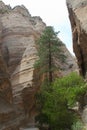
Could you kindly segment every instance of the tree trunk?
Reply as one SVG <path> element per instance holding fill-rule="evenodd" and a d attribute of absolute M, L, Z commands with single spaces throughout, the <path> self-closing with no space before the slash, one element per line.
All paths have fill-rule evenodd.
<path fill-rule="evenodd" d="M 49 41 L 49 73 L 48 71 L 49 75 L 49 83 L 51 84 L 53 80 L 52 71 L 52 61 L 51 48 L 51 43 Z"/>

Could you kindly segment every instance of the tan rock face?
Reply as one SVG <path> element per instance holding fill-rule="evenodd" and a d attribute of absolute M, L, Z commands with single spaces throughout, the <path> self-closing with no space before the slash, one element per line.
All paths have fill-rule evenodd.
<path fill-rule="evenodd" d="M 10 76 L 9 74 L 6 66 L 1 53 L 1 49 L 0 51 L 0 130 L 4 130 L 5 129 L 7 130 L 7 127 L 9 127 L 13 129 L 14 128 L 12 122 L 11 124 L 11 120 L 14 120 L 15 116 L 15 112 L 13 106 L 13 98 L 11 84 L 10 80 Z M 1 31 L 2 33 L 1 23 L 0 25 L 0 40 L 1 38 Z M 0 46 L 2 42 L 3 41 L 0 41 Z M 15 125 L 15 126 L 19 127 L 16 125 Z"/>
<path fill-rule="evenodd" d="M 86 16 L 87 12 L 87 0 L 67 0 L 67 5 L 69 12 L 70 19 L 72 28 L 73 42 L 73 48 L 78 61 L 79 68 L 80 72 L 83 76 L 87 78 L 87 73 L 86 75 L 87 69 L 87 44 L 86 46 L 87 38 L 87 14 Z"/>
<path fill-rule="evenodd" d="M 4 122 L 4 123 L 8 122 L 8 123 L 3 125 L 7 127 L 2 127 L 2 130 L 17 130 L 20 125 L 25 123 L 26 119 L 30 122 L 34 122 L 35 110 L 35 93 L 38 91 L 40 82 L 40 78 L 38 74 L 38 70 L 34 70 L 34 64 L 37 58 L 36 40 L 40 37 L 40 35 L 45 28 L 46 26 L 44 22 L 42 21 L 40 17 L 32 17 L 24 6 L 18 6 L 13 9 L 1 2 L 0 3 L 0 9 L 5 11 L 0 13 L 0 20 L 1 24 L 0 35 L 1 36 L 0 41 L 1 53 L 0 62 L 1 74 L 5 74 L 1 77 L 3 77 L 1 81 L 0 89 L 2 92 L 2 94 L 5 99 L 5 101 L 1 100 L 2 104 L 2 108 L 0 108 L 1 109 L 6 106 L 6 107 L 8 111 L 4 114 L 4 118 L 2 120 L 3 114 L 2 112 L 0 115 L 0 120 Z M 77 68 L 76 63 L 73 57 L 66 48 L 64 45 L 63 48 L 64 52 L 67 57 L 67 64 L 62 64 L 61 66 L 65 69 L 61 72 L 61 76 L 69 73 Z M 13 121 L 9 123 L 9 120 Z M 9 72 L 9 77 L 8 75 Z"/>
<path fill-rule="evenodd" d="M 36 92 L 36 88 L 35 90 L 33 86 L 34 66 L 33 68 L 36 58 L 37 60 L 37 52 L 36 48 L 35 41 L 40 35 L 41 33 L 44 29 L 46 25 L 42 22 L 41 18 L 37 17 L 32 17 L 24 6 L 18 6 L 13 9 L 14 10 L 9 10 L 8 12 L 1 16 L 2 30 L 2 40 L 1 49 L 4 60 L 7 66 L 7 68 L 10 74 L 11 80 L 12 89 L 13 99 L 13 104 L 15 105 L 16 111 L 16 116 L 18 115 L 20 119 L 18 120 L 21 120 L 21 115 L 23 118 L 22 120 L 24 120 L 27 116 L 30 121 L 29 117 L 32 117 L 32 115 L 30 116 L 33 110 L 34 100 L 34 96 Z M 31 85 L 31 89 L 28 89 L 26 88 L 30 88 Z M 26 91 L 23 90 L 28 90 L 28 92 Z"/>
<path fill-rule="evenodd" d="M 87 79 L 87 0 L 67 0 L 67 5 L 69 13 L 70 20 L 72 28 L 73 42 L 73 48 L 78 61 L 79 69 L 80 72 L 83 77 Z M 85 107 L 83 108 L 82 119 L 85 124 L 87 130 L 87 104 L 86 100 L 87 102 L 87 96 L 86 99 L 83 100 L 84 103 L 85 101 Z"/>

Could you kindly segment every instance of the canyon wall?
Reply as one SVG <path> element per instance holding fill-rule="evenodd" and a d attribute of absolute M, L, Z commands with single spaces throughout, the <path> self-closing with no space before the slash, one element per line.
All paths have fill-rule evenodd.
<path fill-rule="evenodd" d="M 0 73 L 0 82 L 0 95 L 1 93 L 0 100 L 0 126 L 0 130 L 16 130 L 23 125 L 28 122 L 30 123 L 34 123 L 34 117 L 36 113 L 35 110 L 35 94 L 38 90 L 39 88 L 40 78 L 38 74 L 37 70 L 34 69 L 34 64 L 37 58 L 36 40 L 39 38 L 43 30 L 45 29 L 46 25 L 42 20 L 40 17 L 32 17 L 30 13 L 28 11 L 23 5 L 21 6 L 17 6 L 12 9 L 11 7 L 6 5 L 2 2 L 0 0 Z M 74 58 L 67 49 L 65 45 L 63 47 L 64 54 L 66 55 L 67 59 L 66 58 L 67 64 L 62 64 L 61 66 L 65 69 L 61 71 L 59 75 L 65 75 L 71 72 L 76 70 L 77 68 L 76 62 Z M 5 110 L 6 110 L 3 117 L 2 117 L 4 109 Z"/>
<path fill-rule="evenodd" d="M 71 24 L 72 31 L 73 41 L 73 49 L 77 58 L 78 63 L 79 67 L 79 70 L 82 76 L 85 76 L 83 77 L 87 78 L 87 72 L 86 74 L 87 70 L 87 13 L 86 15 L 87 11 L 87 0 L 67 0 L 67 5 L 69 13 L 69 16 Z"/>

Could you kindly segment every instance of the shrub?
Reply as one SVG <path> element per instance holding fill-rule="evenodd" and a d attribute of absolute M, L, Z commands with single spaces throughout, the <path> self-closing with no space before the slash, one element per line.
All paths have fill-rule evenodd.
<path fill-rule="evenodd" d="M 40 92 L 38 94 L 37 99 L 37 103 L 39 107 L 38 106 L 39 113 L 36 118 L 37 118 L 37 120 L 43 127 L 43 124 L 48 124 L 49 128 L 53 130 L 65 130 L 69 129 L 70 130 L 73 123 L 77 121 L 77 115 L 69 109 L 73 107 L 78 100 L 81 95 L 81 94 L 85 93 L 85 92 L 87 88 L 85 85 L 84 80 L 80 76 L 75 73 L 73 73 L 69 75 L 59 79 L 56 79 L 54 83 L 50 86 L 49 85 L 45 83 L 41 88 Z"/>

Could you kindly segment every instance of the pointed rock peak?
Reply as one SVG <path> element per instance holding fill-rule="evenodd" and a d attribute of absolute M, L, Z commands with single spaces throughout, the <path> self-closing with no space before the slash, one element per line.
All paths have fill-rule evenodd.
<path fill-rule="evenodd" d="M 6 6 L 4 2 L 0 0 L 0 7 L 5 7 Z"/>
<path fill-rule="evenodd" d="M 24 5 L 18 6 L 20 5 L 16 6 L 13 8 L 13 10 L 18 12 L 22 14 L 22 15 L 27 17 L 31 17 L 31 15 L 26 7 Z"/>
<path fill-rule="evenodd" d="M 6 4 L 2 1 L 0 1 L 0 14 L 3 14 L 7 12 L 11 9 L 11 6 L 9 5 L 4 5 Z"/>

